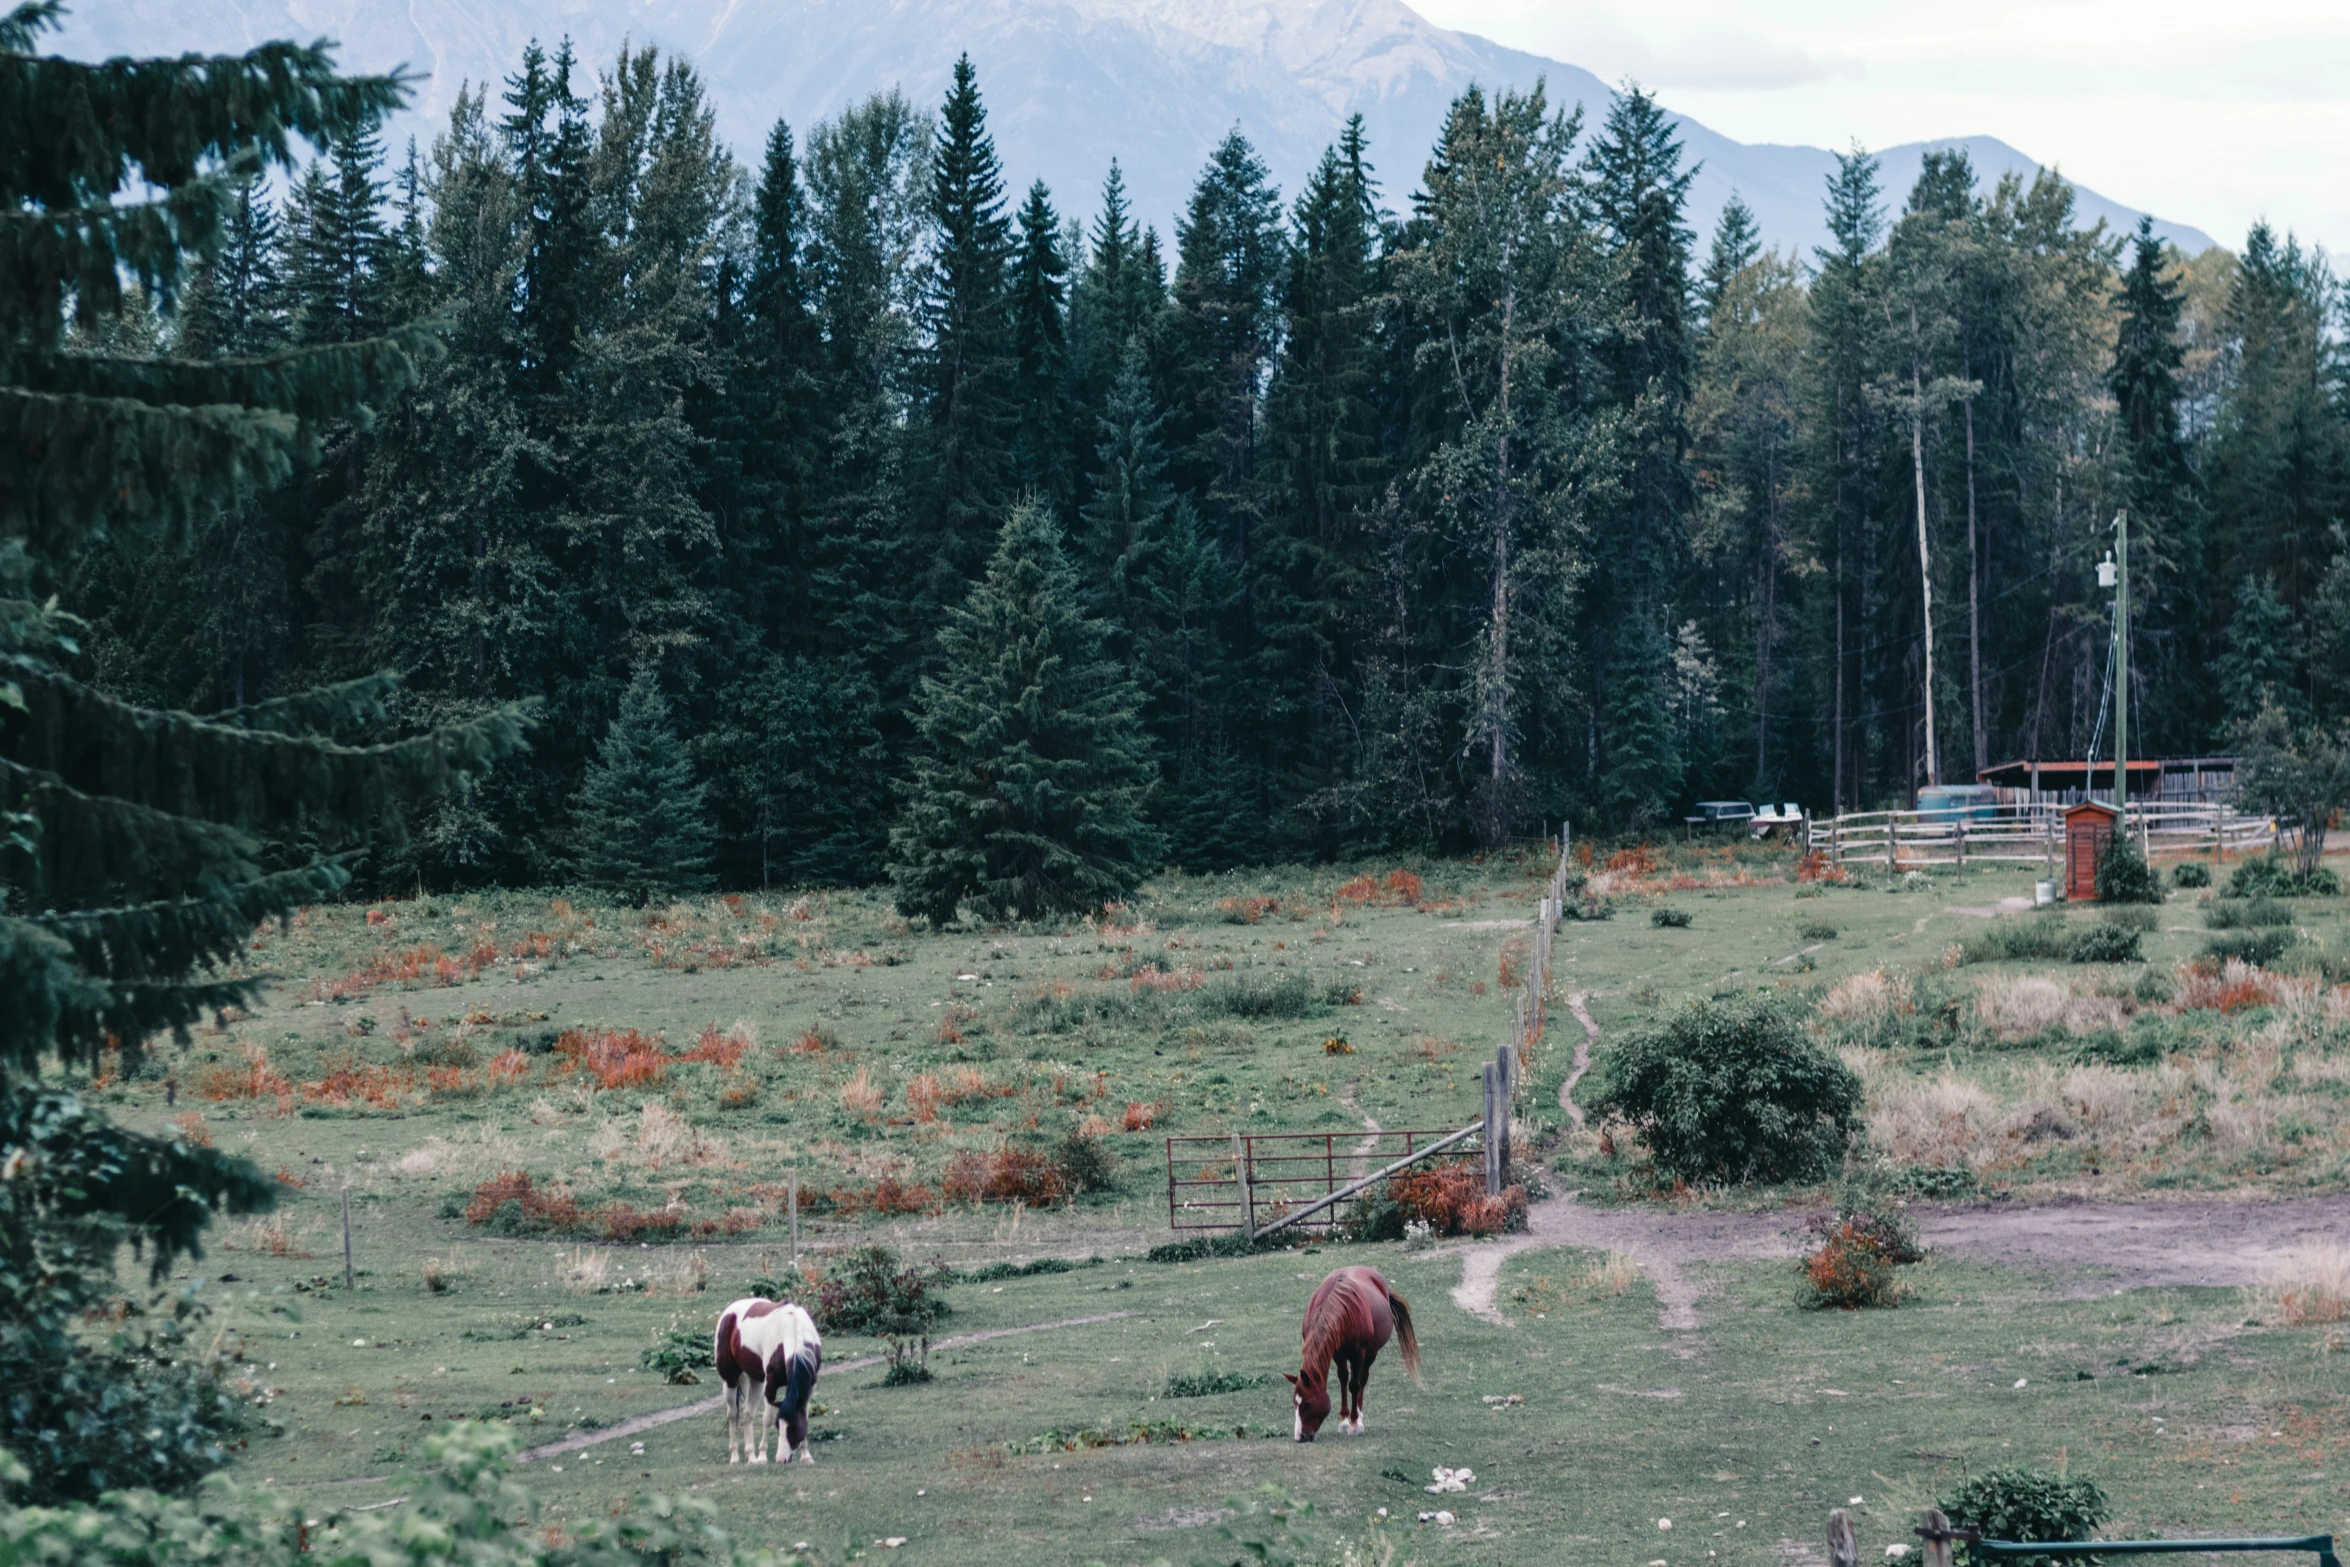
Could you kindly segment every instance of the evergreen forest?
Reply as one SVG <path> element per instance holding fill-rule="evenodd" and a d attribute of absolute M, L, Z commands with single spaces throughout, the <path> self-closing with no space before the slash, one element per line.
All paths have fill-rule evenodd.
<path fill-rule="evenodd" d="M 43 562 L 27 597 L 53 595 L 87 627 L 63 664 L 110 698 L 161 711 L 243 715 L 389 670 L 380 719 L 396 737 L 463 731 L 528 708 L 529 745 L 461 778 L 352 866 L 379 888 L 585 881 L 629 895 L 894 879 L 908 913 L 1027 913 L 1114 897 L 1153 863 L 1199 870 L 1413 847 L 1460 852 L 1567 819 L 1586 831 L 1646 831 L 1708 796 L 1871 808 L 2006 759 L 2079 757 L 2110 732 L 2111 599 L 2095 582 L 2117 512 L 2131 517 L 2133 750 L 2142 755 L 2222 751 L 2254 713 L 2312 726 L 2350 714 L 2350 379 L 2343 289 L 2320 254 L 2268 226 L 2198 257 L 2080 222 L 2061 179 L 1979 181 L 1961 153 L 1931 155 L 1914 190 L 1887 190 L 1856 148 L 1823 191 L 1834 246 L 1790 256 L 1735 203 L 1703 246 L 1683 216 L 1692 167 L 1659 103 L 1631 87 L 1591 119 L 1533 92 L 1464 93 L 1432 149 L 1375 147 L 1344 124 L 1302 190 L 1282 192 L 1239 130 L 1211 149 L 1171 234 L 1131 211 L 1112 160 L 1097 192 L 1053 192 L 1000 165 L 971 61 L 936 106 L 885 91 L 737 156 L 690 64 L 647 50 L 586 63 L 560 45 L 467 92 L 427 145 L 386 148 L 375 116 L 338 119 L 321 155 L 223 185 L 218 237 L 179 280 L 70 327 L 78 350 L 203 367 L 393 340 L 416 365 L 359 408 L 304 424 L 314 452 L 166 537 L 129 529 Z"/>

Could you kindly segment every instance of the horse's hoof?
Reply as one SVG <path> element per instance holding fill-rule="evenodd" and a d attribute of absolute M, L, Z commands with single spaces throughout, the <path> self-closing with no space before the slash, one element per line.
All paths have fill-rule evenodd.
<path fill-rule="evenodd" d="M 747 1461 L 754 1465 L 762 1465 L 768 1462 L 764 1454 L 755 1454 Z"/>

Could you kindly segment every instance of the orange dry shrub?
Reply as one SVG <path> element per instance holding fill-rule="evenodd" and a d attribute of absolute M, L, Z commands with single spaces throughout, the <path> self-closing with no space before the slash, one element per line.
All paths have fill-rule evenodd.
<path fill-rule="evenodd" d="M 493 1087 L 511 1087 L 520 1083 L 530 1070 L 530 1058 L 524 1051 L 509 1048 L 496 1056 L 489 1065 L 489 1079 Z"/>
<path fill-rule="evenodd" d="M 722 1089 L 718 1101 L 723 1109 L 742 1109 L 756 1103 L 761 1096 L 762 1086 L 759 1080 L 746 1074 L 731 1079 Z"/>
<path fill-rule="evenodd" d="M 951 1161 L 943 1178 L 947 1201 L 974 1203 L 1023 1203 L 1035 1207 L 1057 1202 L 1069 1194 L 1065 1175 L 1040 1152 L 1006 1146 L 989 1152 L 965 1151 Z"/>
<path fill-rule="evenodd" d="M 1384 881 L 1385 892 L 1393 902 L 1407 906 L 1416 906 L 1421 901 L 1423 886 L 1421 878 L 1416 874 L 1400 868 L 1389 872 Z"/>
<path fill-rule="evenodd" d="M 1612 873 L 1629 873 L 1642 880 L 1653 875 L 1656 868 L 1655 852 L 1650 845 L 1644 843 L 1636 847 L 1619 851 L 1609 857 L 1605 869 Z"/>
<path fill-rule="evenodd" d="M 171 1118 L 170 1123 L 177 1131 L 183 1140 L 196 1147 L 213 1147 L 213 1139 L 200 1112 L 190 1111 Z"/>
<path fill-rule="evenodd" d="M 838 1101 L 843 1108 L 870 1121 L 878 1118 L 884 1104 L 884 1097 L 881 1089 L 872 1082 L 868 1069 L 860 1065 L 855 1075 L 839 1090 Z"/>
<path fill-rule="evenodd" d="M 1265 914 L 1278 907 L 1279 898 L 1257 895 L 1230 897 L 1220 900 L 1218 906 L 1230 923 L 1253 925 L 1259 923 Z"/>
<path fill-rule="evenodd" d="M 2276 1005 L 2309 986 L 2308 982 L 2273 973 L 2238 959 L 2229 959 L 2217 968 L 2201 965 L 2180 970 L 2173 1004 L 2181 1010 L 2214 1010 L 2227 1013 L 2252 1007 Z"/>
<path fill-rule="evenodd" d="M 942 1098 L 942 1089 L 937 1079 L 932 1074 L 922 1073 L 910 1080 L 906 1089 L 906 1099 L 917 1123 L 926 1124 L 936 1122 Z"/>
<path fill-rule="evenodd" d="M 950 1005 L 945 1010 L 936 1035 L 939 1042 L 947 1044 L 961 1044 L 965 1038 L 960 1028 L 978 1018 L 977 1008 L 963 1005 Z"/>
<path fill-rule="evenodd" d="M 904 1185 L 893 1175 L 882 1175 L 873 1185 L 864 1200 L 864 1205 L 878 1215 L 927 1213 L 938 1207 L 938 1200 L 928 1186 L 919 1184 Z"/>
<path fill-rule="evenodd" d="M 636 1030 L 601 1030 L 565 1029 L 554 1046 L 574 1070 L 584 1070 L 596 1078 L 600 1086 L 607 1089 L 652 1085 L 664 1079 L 669 1058 L 661 1052 L 659 1035 L 647 1037 Z"/>
<path fill-rule="evenodd" d="M 1395 1176 L 1388 1182 L 1388 1194 L 1406 1220 L 1426 1223 L 1437 1234 L 1486 1236 L 1521 1225 L 1527 1206 L 1523 1186 L 1509 1186 L 1498 1197 L 1485 1194 L 1482 1169 L 1465 1163 L 1420 1168 Z"/>
<path fill-rule="evenodd" d="M 1014 1096 L 1019 1090 L 1010 1083 L 990 1083 L 977 1068 L 963 1066 L 949 1070 L 940 1083 L 941 1102 L 946 1105 L 957 1105 L 971 1101 Z"/>
<path fill-rule="evenodd" d="M 1141 1132 L 1149 1130 L 1161 1112 L 1161 1106 L 1156 1103 L 1130 1102 L 1126 1107 L 1123 1118 L 1123 1130 L 1130 1132 Z"/>
<path fill-rule="evenodd" d="M 437 1098 L 460 1098 L 477 1096 L 485 1091 L 485 1084 L 475 1079 L 462 1067 L 449 1066 L 429 1068 L 427 1076 L 428 1093 Z"/>
<path fill-rule="evenodd" d="M 827 1047 L 825 1039 L 819 1031 L 811 1028 L 803 1032 L 794 1042 L 790 1048 L 793 1054 L 810 1055 L 819 1055 L 824 1053 Z"/>
<path fill-rule="evenodd" d="M 428 980 L 444 986 L 457 984 L 461 971 L 458 964 L 445 956 L 438 947 L 423 945 L 382 956 L 338 981 L 313 983 L 306 998 L 315 1001 L 357 997 L 386 983 L 414 984 Z"/>
<path fill-rule="evenodd" d="M 765 1211 L 755 1207 L 734 1207 L 727 1210 L 720 1226 L 724 1234 L 734 1235 L 754 1231 L 763 1227 L 766 1221 Z"/>
<path fill-rule="evenodd" d="M 478 1226 L 492 1221 L 509 1202 L 516 1205 L 521 1228 L 567 1231 L 580 1223 L 582 1215 L 578 1204 L 561 1185 L 540 1189 L 527 1171 L 505 1171 L 478 1185 L 464 1215 L 469 1223 Z"/>
<path fill-rule="evenodd" d="M 614 1241 L 632 1241 L 646 1234 L 673 1234 L 687 1226 L 689 1216 L 681 1209 L 639 1210 L 625 1201 L 615 1201 L 596 1213 L 595 1220 L 603 1226 L 605 1238 Z"/>
<path fill-rule="evenodd" d="M 219 1065 L 207 1068 L 198 1078 L 195 1087 L 200 1096 L 211 1101 L 250 1100 L 291 1094 L 292 1085 L 271 1066 L 266 1046 L 249 1045 L 242 1047 L 242 1065 Z"/>
<path fill-rule="evenodd" d="M 1359 875 L 1342 884 L 1336 891 L 1335 897 L 1340 900 L 1362 904 L 1369 903 L 1377 897 L 1379 889 L 1378 881 L 1368 875 Z"/>
<path fill-rule="evenodd" d="M 723 1068 L 734 1068 L 755 1042 L 749 1029 L 740 1023 L 722 1031 L 714 1023 L 702 1029 L 693 1048 L 687 1051 L 682 1059 L 715 1064 Z"/>
<path fill-rule="evenodd" d="M 1199 988 L 1204 982 L 1204 975 L 1197 969 L 1185 967 L 1170 972 L 1153 966 L 1142 969 L 1133 976 L 1130 988 L 1133 993 L 1152 992 L 1181 992 Z"/>

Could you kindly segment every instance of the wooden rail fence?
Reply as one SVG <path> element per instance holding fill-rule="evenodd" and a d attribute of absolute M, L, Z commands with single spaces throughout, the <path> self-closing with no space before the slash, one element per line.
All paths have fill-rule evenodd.
<path fill-rule="evenodd" d="M 1179 1233 L 1238 1232 L 1250 1239 L 1293 1224 L 1328 1230 L 1341 1223 L 1341 1209 L 1396 1173 L 1443 1152 L 1464 1151 L 1473 1140 L 1482 1154 L 1487 1194 L 1496 1196 L 1510 1183 L 1512 1115 L 1545 1027 L 1550 963 L 1571 861 L 1563 827 L 1559 851 L 1531 926 L 1525 983 L 1514 993 L 1510 1038 L 1481 1069 L 1481 1117 L 1467 1127 L 1370 1132 L 1232 1133 L 1222 1136 L 1171 1136 L 1164 1139 L 1169 1227 Z M 1384 1157 L 1378 1168 L 1358 1175 L 1354 1169 Z"/>
<path fill-rule="evenodd" d="M 1892 873 L 1929 867 L 1998 862 L 2044 864 L 2052 877 L 2061 859 L 2063 832 L 2062 806 L 2036 804 L 1998 806 L 1986 815 L 1961 816 L 1952 810 L 1859 812 L 1808 823 L 1806 846 L 1832 864 L 1880 867 Z M 2127 826 L 2148 856 L 2211 854 L 2220 859 L 2278 848 L 2280 826 L 2274 817 L 2240 815 L 2228 806 L 2178 802 L 2133 802 L 2127 808 Z"/>

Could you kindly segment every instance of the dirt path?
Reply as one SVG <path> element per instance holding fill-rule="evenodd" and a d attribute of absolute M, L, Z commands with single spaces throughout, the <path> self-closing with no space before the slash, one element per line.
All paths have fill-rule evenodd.
<path fill-rule="evenodd" d="M 1363 1078 L 1357 1077 L 1349 1082 L 1340 1095 L 1340 1102 L 1362 1119 L 1367 1132 L 1350 1154 L 1350 1179 L 1358 1179 L 1369 1173 L 1369 1161 L 1377 1146 L 1377 1136 L 1383 1129 L 1380 1123 L 1361 1107 L 1356 1096 Z"/>
<path fill-rule="evenodd" d="M 640 1415 L 597 1430 L 576 1432 L 560 1440 L 523 1450 L 517 1457 L 517 1463 L 554 1457 L 700 1415 L 722 1412 L 726 1394 L 722 1391 L 696 1402 Z M 1069 1328 L 1140 1316 L 1141 1312 L 1129 1310 L 979 1332 L 942 1339 L 931 1345 L 933 1353 L 1000 1338 Z M 838 1374 L 880 1364 L 886 1357 L 873 1355 L 828 1364 L 823 1369 Z"/>
<path fill-rule="evenodd" d="M 1926 1245 L 1941 1256 L 2045 1272 L 2055 1298 L 2088 1298 L 2127 1289 L 2186 1286 L 2236 1287 L 2258 1283 L 2273 1260 L 2303 1243 L 2350 1234 L 2350 1193 L 2278 1202 L 2234 1202 L 2205 1199 L 2143 1202 L 2000 1203 L 1912 1209 Z M 1698 1354 L 1699 1302 L 1706 1290 L 1685 1271 L 1686 1266 L 1724 1260 L 1795 1257 L 1803 1246 L 1805 1214 L 1683 1212 L 1585 1207 L 1571 1194 L 1534 1206 L 1527 1233 L 1463 1250 L 1463 1281 L 1452 1293 L 1457 1305 L 1489 1322 L 1508 1321 L 1494 1306 L 1502 1262 L 1522 1252 L 1548 1246 L 1620 1251 L 1646 1271 L 1658 1293 L 1660 1329 L 1674 1336 L 1676 1353 Z"/>
<path fill-rule="evenodd" d="M 1577 1043 L 1570 1072 L 1561 1084 L 1558 1099 L 1561 1108 L 1580 1130 L 1585 1124 L 1585 1114 L 1572 1098 L 1573 1090 L 1590 1067 L 1590 1047 L 1598 1041 L 1600 1032 L 1586 1007 L 1590 992 L 1576 992 L 1566 997 L 1566 1004 L 1585 1032 L 1585 1037 Z"/>

